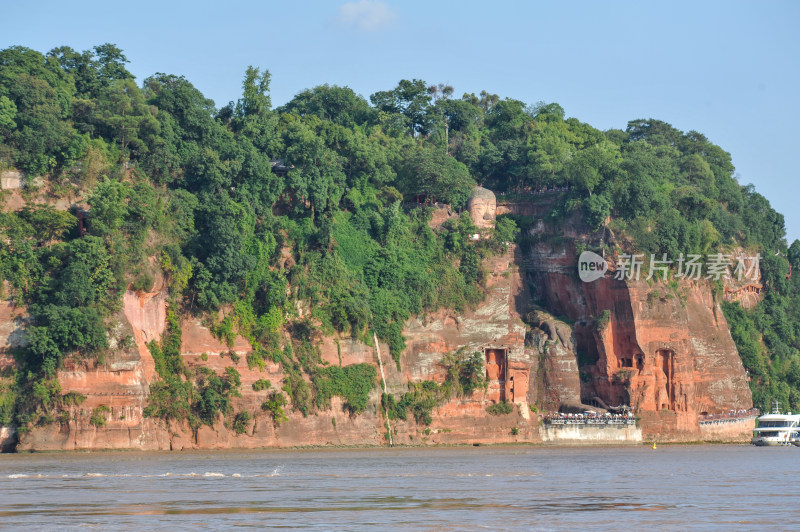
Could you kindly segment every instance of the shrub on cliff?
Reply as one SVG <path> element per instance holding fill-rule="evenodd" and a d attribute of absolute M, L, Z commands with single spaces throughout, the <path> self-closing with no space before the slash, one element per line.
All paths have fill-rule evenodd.
<path fill-rule="evenodd" d="M 245 434 L 252 418 L 252 417 L 249 411 L 242 411 L 237 413 L 232 423 L 232 428 L 236 434 Z"/>
<path fill-rule="evenodd" d="M 255 391 L 259 391 L 268 390 L 271 386 L 271 381 L 264 379 L 259 379 L 252 384 L 252 389 Z"/>
<path fill-rule="evenodd" d="M 112 411 L 107 405 L 102 405 L 94 408 L 90 417 L 90 424 L 96 427 L 100 428 L 106 425 L 106 416 Z"/>
<path fill-rule="evenodd" d="M 272 391 L 266 400 L 262 405 L 262 410 L 269 413 L 275 425 L 278 426 L 288 419 L 283 408 L 286 404 L 286 399 L 282 392 L 276 391 Z"/>
<path fill-rule="evenodd" d="M 398 401 L 392 394 L 382 394 L 382 406 L 390 419 L 407 419 L 407 415 L 410 411 L 418 424 L 431 425 L 433 409 L 440 405 L 455 395 L 467 397 L 480 388 L 485 390 L 487 385 L 484 375 L 483 356 L 478 352 L 468 353 L 464 347 L 459 350 L 445 355 L 440 364 L 444 367 L 446 374 L 444 382 L 440 385 L 434 381 L 428 380 L 409 384 L 410 391 L 402 395 Z"/>
<path fill-rule="evenodd" d="M 369 395 L 376 385 L 377 372 L 372 364 L 363 363 L 342 367 L 332 366 L 319 369 L 313 377 L 315 395 L 315 403 L 319 409 L 330 405 L 331 396 L 340 396 L 343 400 L 343 406 L 352 414 L 358 415 L 367 408 Z"/>
<path fill-rule="evenodd" d="M 239 389 L 241 382 L 239 372 L 234 367 L 226 367 L 224 376 L 217 375 L 214 371 L 201 366 L 197 371 L 196 384 L 196 401 L 193 407 L 202 422 L 210 426 L 215 423 L 219 414 L 226 415 L 231 412 L 231 398 L 240 396 Z"/>
<path fill-rule="evenodd" d="M 487 407 L 486 410 L 489 414 L 496 416 L 506 415 L 511 413 L 514 409 L 513 404 L 504 401 L 497 403 L 493 404 Z"/>
<path fill-rule="evenodd" d="M 445 368 L 447 373 L 443 385 L 446 394 L 467 397 L 471 396 L 474 391 L 481 389 L 485 390 L 487 386 L 485 375 L 484 362 L 482 353 L 476 351 L 468 354 L 465 347 L 457 351 L 446 354 L 440 364 Z"/>

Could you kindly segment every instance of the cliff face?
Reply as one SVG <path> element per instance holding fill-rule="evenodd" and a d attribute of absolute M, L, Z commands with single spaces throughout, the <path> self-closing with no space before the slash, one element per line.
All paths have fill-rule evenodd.
<path fill-rule="evenodd" d="M 233 365 L 242 376 L 241 397 L 233 400 L 234 411 L 248 410 L 254 416 L 245 434 L 237 434 L 220 420 L 214 427 L 202 426 L 195 435 L 185 424 L 169 424 L 142 416 L 152 382 L 157 378 L 147 342 L 159 338 L 165 328 L 166 293 L 160 286 L 151 293 L 126 292 L 123 299 L 122 328 L 115 336 L 131 335 L 134 346 L 112 348 L 103 365 L 68 362 L 58 376 L 63 392 L 74 391 L 88 397 L 81 405 L 70 407 L 70 421 L 33 428 L 21 437 L 18 450 L 135 449 L 237 448 L 278 447 L 313 445 L 386 445 L 386 430 L 380 408 L 380 388 L 373 389 L 367 411 L 353 417 L 343 409 L 341 399 L 334 397 L 330 408 L 305 417 L 287 406 L 289 420 L 278 426 L 260 409 L 267 393 L 252 390 L 254 381 L 268 379 L 278 388 L 284 376 L 280 364 L 267 363 L 263 371 L 248 368 L 245 360 L 251 346 L 239 336 L 232 347 L 220 343 L 198 319 L 185 318 L 182 323 L 182 355 L 189 368 L 207 367 L 219 373 Z M 535 376 L 539 351 L 525 346 L 526 327 L 516 309 L 526 297 L 513 252 L 489 261 L 488 297 L 477 309 L 457 315 L 445 312 L 409 321 L 405 331 L 407 346 L 398 371 L 386 345 L 379 345 L 389 393 L 399 395 L 409 390 L 408 381 L 445 380 L 445 370 L 440 363 L 443 356 L 464 346 L 470 351 L 488 352 L 491 359 L 485 368 L 490 377 L 487 391 L 479 390 L 469 397 L 453 398 L 434 409 L 431 426 L 419 425 L 412 419 L 390 423 L 396 444 L 481 443 L 539 441 L 538 418 L 528 407 L 537 401 Z M 371 364 L 378 366 L 378 350 L 348 338 L 326 338 L 321 338 L 321 358 L 330 365 Z M 498 416 L 488 414 L 486 407 L 503 399 L 516 405 L 512 413 Z M 103 414 L 105 426 L 91 424 L 92 412 L 103 405 L 110 409 Z M 230 352 L 240 355 L 235 363 Z"/>
<path fill-rule="evenodd" d="M 467 397 L 453 397 L 434 409 L 429 427 L 413 420 L 390 422 L 395 444 L 542 442 L 537 410 L 549 410 L 630 405 L 639 417 L 642 437 L 662 441 L 714 440 L 747 440 L 753 422 L 727 427 L 725 432 L 710 434 L 698 424 L 698 415 L 752 407 L 752 401 L 744 370 L 718 303 L 705 281 L 668 284 L 613 280 L 611 275 L 586 284 L 578 278 L 575 246 L 555 239 L 523 250 L 513 247 L 507 254 L 487 260 L 487 299 L 475 309 L 459 313 L 444 311 L 407 321 L 404 334 L 408 342 L 398 370 L 385 345 L 372 347 L 348 338 L 320 338 L 321 358 L 330 365 L 377 364 L 381 354 L 388 392 L 397 396 L 409 390 L 409 383 L 431 380 L 442 383 L 447 370 L 440 364 L 444 355 L 460 348 L 480 353 L 488 386 Z M 368 409 L 358 416 L 349 415 L 335 396 L 330 408 L 305 417 L 287 405 L 288 421 L 278 426 L 260 409 L 267 392 L 253 392 L 252 383 L 267 378 L 278 389 L 284 377 L 280 364 L 268 362 L 262 370 L 246 366 L 250 345 L 239 336 L 231 347 L 221 344 L 199 320 L 187 316 L 182 322 L 182 357 L 189 368 L 207 367 L 220 374 L 231 365 L 241 373 L 241 397 L 233 400 L 233 412 L 248 411 L 253 415 L 245 434 L 237 434 L 220 419 L 213 427 L 203 426 L 194 434 L 186 424 L 169 423 L 143 417 L 151 384 L 158 378 L 147 344 L 165 332 L 166 290 L 160 278 L 148 293 L 126 292 L 114 337 L 133 340 L 113 344 L 102 364 L 69 359 L 58 375 L 63 392 L 76 392 L 87 397 L 81 405 L 69 407 L 70 421 L 35 427 L 21 435 L 18 450 L 243 448 L 318 445 L 386 445 L 386 428 L 380 405 L 380 386 L 371 391 Z M 6 349 L 24 342 L 24 309 L 0 303 L 0 370 L 14 365 Z M 487 413 L 486 406 L 503 401 L 514 404 L 512 413 L 497 416 Z M 538 217 L 549 208 L 546 196 L 539 203 L 526 206 L 527 213 Z M 582 238 L 578 224 L 566 223 L 565 235 Z M 100 406 L 104 424 L 90 421 Z M 545 225 L 538 223 L 533 231 L 545 236 Z M 502 204 L 497 211 L 514 209 Z"/>
<path fill-rule="evenodd" d="M 577 276 L 577 257 L 570 245 L 540 243 L 534 247 L 527 261 L 536 290 L 536 297 L 553 313 L 574 322 L 575 347 L 580 367 L 580 395 L 582 403 L 603 406 L 630 405 L 640 418 L 644 437 L 662 440 L 698 440 L 704 437 L 698 422 L 698 414 L 727 412 L 733 409 L 752 408 L 752 398 L 745 372 L 720 307 L 706 281 L 681 281 L 676 284 L 614 279 L 611 273 L 593 282 L 582 282 Z M 750 434 L 745 425 L 731 440 L 746 440 Z"/>

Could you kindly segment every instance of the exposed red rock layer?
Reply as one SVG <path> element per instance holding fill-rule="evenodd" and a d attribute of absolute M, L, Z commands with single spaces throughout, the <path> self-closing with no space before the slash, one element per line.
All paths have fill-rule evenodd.
<path fill-rule="evenodd" d="M 575 321 L 576 349 L 583 353 L 581 395 L 583 402 L 597 402 L 613 406 L 630 405 L 640 417 L 644 437 L 677 441 L 702 439 L 697 414 L 725 412 L 732 409 L 750 408 L 753 402 L 746 375 L 719 304 L 714 298 L 707 281 L 681 281 L 675 286 L 657 282 L 651 285 L 643 280 L 617 280 L 609 276 L 590 283 L 582 283 L 575 272 L 577 262 L 574 252 L 568 247 L 541 244 L 536 247 L 533 259 L 538 296 L 545 299 L 553 312 Z M 745 426 L 739 436 L 749 433 Z"/>
<path fill-rule="evenodd" d="M 538 414 L 531 407 L 547 410 L 568 407 L 631 405 L 640 418 L 643 437 L 663 441 L 714 440 L 739 441 L 750 435 L 747 422 L 712 433 L 699 427 L 697 415 L 752 407 L 746 376 L 718 303 L 706 282 L 680 282 L 676 288 L 665 284 L 615 280 L 610 277 L 584 284 L 577 277 L 575 251 L 571 244 L 548 244 L 545 239 L 528 254 L 516 249 L 488 261 L 487 299 L 476 308 L 460 313 L 445 311 L 407 321 L 404 333 L 408 342 L 398 370 L 385 345 L 380 346 L 389 394 L 399 395 L 409 390 L 409 382 L 444 381 L 443 355 L 461 348 L 481 353 L 489 386 L 468 397 L 454 397 L 434 410 L 431 426 L 419 425 L 412 419 L 390 423 L 395 444 L 541 442 Z M 234 411 L 249 410 L 253 416 L 245 434 L 236 434 L 220 420 L 214 427 L 201 427 L 195 435 L 186 425 L 167 424 L 143 416 L 151 384 L 158 378 L 146 343 L 159 338 L 165 328 L 166 292 L 160 280 L 150 293 L 126 292 L 114 338 L 133 337 L 133 346 L 114 342 L 102 366 L 70 360 L 59 374 L 62 390 L 86 395 L 85 403 L 70 408 L 71 421 L 33 428 L 21 437 L 19 450 L 244 448 L 319 445 L 386 445 L 386 428 L 380 409 L 380 388 L 373 389 L 367 410 L 358 416 L 349 416 L 335 397 L 330 408 L 305 416 L 287 407 L 288 421 L 277 427 L 260 408 L 268 393 L 252 391 L 253 382 L 268 378 L 277 389 L 284 378 L 280 364 L 267 363 L 263 370 L 247 368 L 248 343 L 239 336 L 230 347 L 219 342 L 199 319 L 187 317 L 182 321 L 183 357 L 189 368 L 204 366 L 219 372 L 232 365 L 240 372 L 242 397 L 234 400 Z M 378 350 L 348 338 L 322 337 L 320 345 L 322 359 L 331 365 L 378 364 Z M 2 354 L 13 338 L 19 341 L 22 311 L 3 303 L 0 312 L 0 369 L 14 363 Z M 515 405 L 511 414 L 493 416 L 485 408 L 503 400 Z M 92 412 L 99 406 L 110 407 L 100 428 L 90 423 Z M 548 209 L 548 197 L 523 209 L 536 216 Z M 568 220 L 563 233 L 580 238 L 580 225 Z M 531 296 L 550 312 L 531 313 Z M 546 237 L 545 225 L 537 224 L 534 232 Z"/>
<path fill-rule="evenodd" d="M 122 318 L 135 341 L 135 347 L 113 350 L 104 365 L 88 367 L 71 362 L 58 376 L 63 389 L 87 396 L 85 403 L 70 409 L 71 421 L 34 428 L 23 436 L 18 450 L 134 449 L 243 448 L 319 445 L 386 445 L 386 430 L 380 408 L 380 388 L 373 389 L 367 411 L 356 417 L 344 412 L 340 399 L 334 398 L 330 409 L 306 416 L 287 408 L 289 420 L 277 427 L 260 408 L 267 392 L 253 392 L 252 383 L 266 378 L 279 388 L 284 375 L 279 364 L 267 363 L 263 371 L 248 369 L 245 358 L 251 347 L 239 336 L 231 347 L 218 342 L 200 320 L 187 318 L 182 322 L 183 358 L 189 367 L 205 366 L 219 372 L 232 365 L 242 374 L 241 398 L 234 399 L 234 411 L 249 410 L 254 416 L 245 435 L 237 435 L 220 421 L 213 427 L 203 426 L 193 435 L 188 426 L 162 423 L 142 416 L 151 383 L 156 379 L 153 360 L 145 343 L 159 337 L 165 327 L 166 299 L 163 289 L 148 293 L 125 293 Z M 395 444 L 484 443 L 539 441 L 538 419 L 528 406 L 536 401 L 535 383 L 528 383 L 537 358 L 525 344 L 526 328 L 515 309 L 524 295 L 513 252 L 491 261 L 487 300 L 476 309 L 454 317 L 445 311 L 428 317 L 425 322 L 412 318 L 405 332 L 408 346 L 401 359 L 401 372 L 390 357 L 387 345 L 380 345 L 389 393 L 401 394 L 408 390 L 408 381 L 433 380 L 443 382 L 445 369 L 439 364 L 443 355 L 462 347 L 482 352 L 491 348 L 504 355 L 504 372 L 494 374 L 486 393 L 478 390 L 472 397 L 454 398 L 434 410 L 431 426 L 418 425 L 414 420 L 391 422 Z M 322 359 L 333 366 L 366 363 L 377 365 L 377 350 L 348 338 L 323 338 L 320 346 Z M 485 407 L 502 399 L 517 404 L 512 414 L 491 416 Z M 97 427 L 89 423 L 93 410 L 104 405 L 111 410 L 104 415 L 105 426 Z M 230 353 L 237 353 L 240 358 L 235 363 Z"/>

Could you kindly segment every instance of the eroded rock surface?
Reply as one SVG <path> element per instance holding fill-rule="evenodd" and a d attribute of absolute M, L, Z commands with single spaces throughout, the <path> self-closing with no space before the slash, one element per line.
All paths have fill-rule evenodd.
<path fill-rule="evenodd" d="M 552 312 L 573 321 L 576 350 L 580 354 L 581 402 L 612 406 L 630 405 L 640 418 L 644 437 L 665 440 L 698 440 L 702 437 L 697 414 L 752 408 L 752 398 L 746 375 L 718 301 L 713 297 L 708 281 L 679 281 L 677 285 L 657 282 L 651 285 L 643 280 L 617 280 L 610 274 L 594 282 L 584 283 L 577 277 L 575 252 L 567 245 L 541 243 L 535 247 L 529 260 L 538 298 L 545 301 Z"/>
<path fill-rule="evenodd" d="M 118 337 L 132 336 L 134 345 L 115 348 L 102 365 L 68 362 L 59 375 L 63 392 L 71 391 L 87 396 L 82 405 L 70 407 L 70 421 L 32 428 L 22 439 L 18 450 L 133 449 L 158 449 L 290 447 L 312 445 L 386 445 L 386 430 L 380 409 L 380 387 L 373 389 L 367 410 L 356 417 L 345 412 L 340 398 L 334 397 L 330 408 L 306 416 L 287 407 L 289 420 L 278 426 L 260 409 L 267 392 L 253 392 L 252 383 L 266 378 L 278 389 L 284 377 L 280 364 L 267 362 L 262 370 L 248 368 L 246 358 L 251 346 L 239 336 L 231 347 L 217 340 L 201 320 L 188 317 L 182 321 L 182 355 L 189 368 L 204 366 L 221 373 L 231 365 L 241 374 L 241 397 L 233 400 L 234 412 L 249 410 L 253 416 L 245 434 L 235 434 L 221 420 L 212 427 L 203 426 L 194 435 L 188 426 L 143 417 L 151 383 L 157 379 L 152 358 L 146 344 L 159 336 L 165 330 L 166 294 L 164 286 L 149 293 L 127 292 L 123 299 L 122 330 L 114 332 Z M 486 391 L 478 390 L 469 397 L 455 397 L 434 409 L 431 426 L 418 424 L 413 420 L 392 422 L 393 440 L 399 444 L 492 443 L 539 440 L 538 418 L 529 407 L 537 401 L 536 375 L 539 351 L 525 345 L 526 327 L 517 310 L 526 298 L 513 248 L 508 254 L 489 260 L 488 298 L 475 309 L 456 315 L 443 311 L 423 319 L 410 319 L 405 330 L 407 345 L 398 371 L 386 345 L 379 345 L 389 393 L 399 395 L 407 391 L 409 381 L 433 380 L 441 383 L 446 376 L 441 357 L 462 347 L 491 359 L 484 369 L 491 378 Z M 321 358 L 330 365 L 372 364 L 378 366 L 378 350 L 349 338 L 321 337 Z M 485 407 L 503 400 L 516 404 L 512 413 L 498 416 L 489 415 Z M 93 411 L 102 406 L 110 408 L 103 416 L 106 425 L 96 426 L 90 422 Z"/>
<path fill-rule="evenodd" d="M 533 225 L 541 243 L 524 252 L 512 246 L 507 254 L 491 258 L 483 265 L 488 274 L 486 299 L 476 308 L 459 313 L 444 311 L 408 320 L 404 332 L 408 344 L 397 368 L 386 345 L 370 346 L 349 338 L 321 337 L 321 358 L 330 365 L 372 364 L 378 367 L 378 352 L 382 358 L 388 392 L 398 396 L 409 390 L 409 382 L 445 380 L 444 355 L 460 349 L 480 353 L 487 386 L 468 397 L 453 397 L 433 410 L 430 427 L 409 420 L 391 422 L 393 441 L 401 444 L 542 442 L 537 410 L 574 409 L 630 405 L 639 417 L 642 436 L 663 441 L 714 439 L 733 442 L 748 435 L 752 424 L 743 423 L 712 432 L 700 428 L 697 415 L 752 407 L 747 378 L 718 302 L 705 281 L 668 284 L 614 280 L 611 276 L 585 284 L 577 277 L 575 246 L 562 240 L 548 240 L 544 223 Z M 21 436 L 19 450 L 248 448 L 317 445 L 386 445 L 386 426 L 380 410 L 381 387 L 372 390 L 367 410 L 358 416 L 349 415 L 335 396 L 330 408 L 305 417 L 287 405 L 288 421 L 278 426 L 260 409 L 267 392 L 253 392 L 252 383 L 265 378 L 279 389 L 284 377 L 280 364 L 267 362 L 262 369 L 248 367 L 246 358 L 252 347 L 239 336 L 230 347 L 217 340 L 199 318 L 184 317 L 182 325 L 182 355 L 189 368 L 207 367 L 219 373 L 233 365 L 242 376 L 241 397 L 233 400 L 234 413 L 247 410 L 253 415 L 245 434 L 237 434 L 220 420 L 193 433 L 186 424 L 166 423 L 143 416 L 152 383 L 158 379 L 147 343 L 159 338 L 165 329 L 167 295 L 161 279 L 150 292 L 126 292 L 117 330 L 111 331 L 112 348 L 102 364 L 69 359 L 58 375 L 63 391 L 86 395 L 84 403 L 69 407 L 70 420 L 35 427 Z M 0 302 L 0 370 L 15 364 L 6 349 L 23 341 L 24 310 Z M 503 205 L 501 210 L 539 216 L 548 210 L 549 196 L 529 205 Z M 494 221 L 493 196 L 469 207 L 482 222 Z M 486 408 L 503 400 L 515 405 L 511 414 L 494 416 Z M 562 233 L 570 238 L 582 238 L 580 224 L 567 220 Z M 102 424 L 90 422 L 96 408 L 105 407 Z"/>

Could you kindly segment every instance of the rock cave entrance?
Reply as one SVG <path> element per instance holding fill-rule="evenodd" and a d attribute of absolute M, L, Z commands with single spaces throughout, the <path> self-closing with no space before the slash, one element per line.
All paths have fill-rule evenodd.
<path fill-rule="evenodd" d="M 576 351 L 578 355 L 578 366 L 594 366 L 599 360 L 600 356 L 597 347 L 597 342 L 594 335 L 593 325 L 591 326 L 584 322 L 578 322 L 574 328 L 574 332 L 576 343 Z"/>
<path fill-rule="evenodd" d="M 498 401 L 502 402 L 506 400 L 506 381 L 508 369 L 507 358 L 507 348 L 485 348 L 484 352 L 486 363 L 486 378 L 491 388 L 496 389 L 495 387 L 499 388 L 498 393 Z"/>

